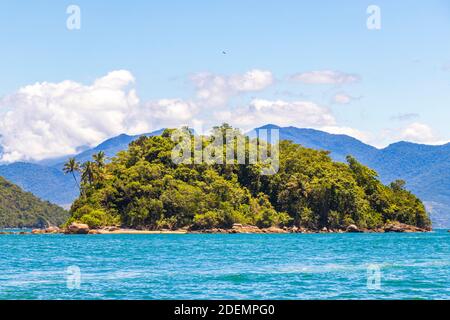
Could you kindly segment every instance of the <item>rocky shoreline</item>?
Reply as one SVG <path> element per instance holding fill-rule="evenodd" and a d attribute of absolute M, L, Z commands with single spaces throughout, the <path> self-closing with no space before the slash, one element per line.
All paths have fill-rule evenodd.
<path fill-rule="evenodd" d="M 350 225 L 345 229 L 329 229 L 325 227 L 320 230 L 312 230 L 300 227 L 285 227 L 281 228 L 277 227 L 261 228 L 249 225 L 235 224 L 229 229 L 223 229 L 217 228 L 198 230 L 193 230 L 189 228 L 185 228 L 174 230 L 163 229 L 161 230 L 142 230 L 122 228 L 113 226 L 95 229 L 91 229 L 88 225 L 79 223 L 73 223 L 66 228 L 50 227 L 43 229 L 34 229 L 30 232 L 0 232 L 0 234 L 18 234 L 22 235 L 29 234 L 189 234 L 237 234 L 241 233 L 262 234 L 275 234 L 298 233 L 308 234 L 323 233 L 390 233 L 388 232 L 399 233 L 428 232 L 433 231 L 430 229 L 424 229 L 409 225 L 400 223 L 390 223 L 381 228 L 375 229 L 361 229 L 354 225 Z"/>
<path fill-rule="evenodd" d="M 433 230 L 424 229 L 400 223 L 393 223 L 378 229 L 360 229 L 355 225 L 350 225 L 345 229 L 329 229 L 325 227 L 320 230 L 313 230 L 300 227 L 285 227 L 281 228 L 277 227 L 263 228 L 259 228 L 255 226 L 236 224 L 230 229 L 219 229 L 217 228 L 204 230 L 190 231 L 190 233 L 224 233 L 228 234 L 241 233 L 270 233 L 274 234 L 279 233 L 301 233 L 305 234 L 328 233 L 384 233 L 391 232 L 402 233 L 425 232 L 429 232 Z"/>

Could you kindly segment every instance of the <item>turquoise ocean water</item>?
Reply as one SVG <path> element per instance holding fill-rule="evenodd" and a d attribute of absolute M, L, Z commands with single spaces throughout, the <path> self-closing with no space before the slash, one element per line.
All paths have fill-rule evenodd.
<path fill-rule="evenodd" d="M 0 299 L 450 299 L 450 233 L 439 231 L 425 234 L 279 234 L 265 235 L 249 234 L 227 235 L 92 235 L 87 236 L 45 235 L 0 235 Z M 368 265 L 375 265 L 375 272 L 379 267 L 379 273 L 367 272 Z"/>

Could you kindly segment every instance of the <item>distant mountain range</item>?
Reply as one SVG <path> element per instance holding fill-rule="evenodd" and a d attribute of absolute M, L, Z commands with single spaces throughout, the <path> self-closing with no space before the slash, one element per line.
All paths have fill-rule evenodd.
<path fill-rule="evenodd" d="M 450 144 L 434 146 L 403 142 L 392 144 L 383 149 L 378 149 L 349 136 L 332 134 L 312 129 L 305 129 L 293 127 L 279 127 L 275 125 L 267 125 L 249 132 L 249 136 L 253 136 L 261 129 L 280 129 L 280 139 L 291 140 L 306 147 L 330 151 L 333 159 L 337 161 L 345 161 L 346 155 L 352 155 L 364 164 L 376 170 L 385 184 L 397 179 L 404 179 L 407 183 L 407 188 L 414 192 L 425 202 L 433 220 L 434 228 L 446 228 L 450 226 Z M 41 198 L 67 207 L 77 196 L 78 190 L 71 177 L 63 174 L 61 169 L 66 159 L 60 159 L 53 161 L 48 161 L 37 164 L 29 163 L 14 163 L 6 165 L 0 165 L 0 175 Z M 118 151 L 125 150 L 130 142 L 140 137 L 123 134 L 107 140 L 96 147 L 82 152 L 75 157 L 80 161 L 86 161 L 96 152 L 103 151 L 110 157 L 115 155 Z M 162 134 L 163 129 L 145 135 L 149 136 Z"/>

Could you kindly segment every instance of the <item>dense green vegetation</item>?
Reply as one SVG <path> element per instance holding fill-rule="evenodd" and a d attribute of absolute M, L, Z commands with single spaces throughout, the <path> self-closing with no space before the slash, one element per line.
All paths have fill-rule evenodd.
<path fill-rule="evenodd" d="M 447 184 L 450 179 L 450 143 L 442 145 L 426 145 L 407 142 L 400 142 L 394 143 L 382 149 L 378 149 L 346 135 L 336 135 L 312 129 L 289 127 L 279 127 L 272 125 L 267 125 L 261 128 L 278 128 L 280 132 L 280 138 L 284 140 L 290 140 L 306 147 L 318 150 L 327 150 L 331 152 L 330 156 L 335 160 L 345 162 L 348 154 L 352 155 L 362 163 L 377 171 L 383 183 L 389 183 L 398 178 L 407 181 L 407 188 L 415 194 L 427 204 L 435 228 L 441 228 L 450 227 L 450 189 Z"/>
<path fill-rule="evenodd" d="M 0 177 L 0 228 L 11 227 L 45 227 L 51 225 L 61 225 L 67 220 L 69 216 L 68 212 L 57 206 L 40 200 L 30 193 L 23 191 L 17 186 Z"/>
<path fill-rule="evenodd" d="M 66 173 L 81 172 L 80 197 L 72 204 L 70 221 L 77 221 L 86 223 L 93 227 L 118 224 L 129 227 L 155 229 L 189 227 L 199 229 L 218 227 L 229 228 L 235 223 L 251 224 L 261 227 L 293 225 L 314 229 L 326 228 L 344 228 L 351 224 L 370 229 L 380 227 L 387 222 L 396 221 L 421 227 L 429 226 L 430 222 L 422 202 L 404 188 L 404 181 L 397 181 L 388 186 L 383 185 L 378 179 L 376 172 L 360 164 L 352 157 L 347 158 L 347 163 L 333 162 L 327 152 L 308 149 L 288 141 L 279 142 L 280 158 L 280 169 L 275 175 L 262 175 L 260 169 L 267 163 L 249 164 L 174 164 L 170 158 L 175 145 L 171 138 L 171 130 L 167 130 L 160 136 L 142 137 L 131 143 L 127 151 L 120 152 L 106 165 L 104 153 L 95 154 L 94 160 L 79 164 L 69 160 L 65 169 Z M 203 146 L 211 146 L 212 139 L 203 136 Z M 229 127 L 225 125 L 215 129 L 222 131 Z M 269 150 L 275 150 L 268 145 Z"/>

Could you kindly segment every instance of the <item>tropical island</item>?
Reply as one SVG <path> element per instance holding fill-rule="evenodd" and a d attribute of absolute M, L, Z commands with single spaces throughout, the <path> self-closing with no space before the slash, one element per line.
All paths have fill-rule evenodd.
<path fill-rule="evenodd" d="M 131 230 L 189 232 L 299 232 L 424 231 L 431 230 L 431 223 L 424 206 L 420 199 L 404 188 L 406 183 L 400 179 L 384 186 L 379 180 L 376 172 L 361 164 L 351 156 L 347 156 L 347 163 L 336 162 L 331 159 L 328 152 L 309 149 L 288 141 L 279 141 L 279 170 L 273 175 L 262 175 L 261 170 L 267 163 L 247 164 L 211 164 L 205 163 L 175 164 L 170 157 L 176 144 L 170 137 L 174 130 L 167 129 L 159 136 L 141 137 L 130 144 L 128 150 L 120 152 L 108 162 L 103 152 L 94 155 L 93 160 L 81 164 L 70 158 L 63 169 L 79 183 L 80 195 L 70 208 L 70 217 L 64 225 L 67 233 L 87 233 L 86 228 L 96 233 L 113 232 L 120 228 Z M 213 139 L 208 136 L 201 136 L 203 147 L 213 146 Z M 232 128 L 225 124 L 213 129 L 224 133 Z M 245 141 L 247 147 L 252 139 L 246 136 Z M 270 143 L 264 143 L 267 148 L 272 149 Z M 255 143 L 264 144 L 259 138 Z M 236 130 L 237 136 L 242 134 Z"/>

